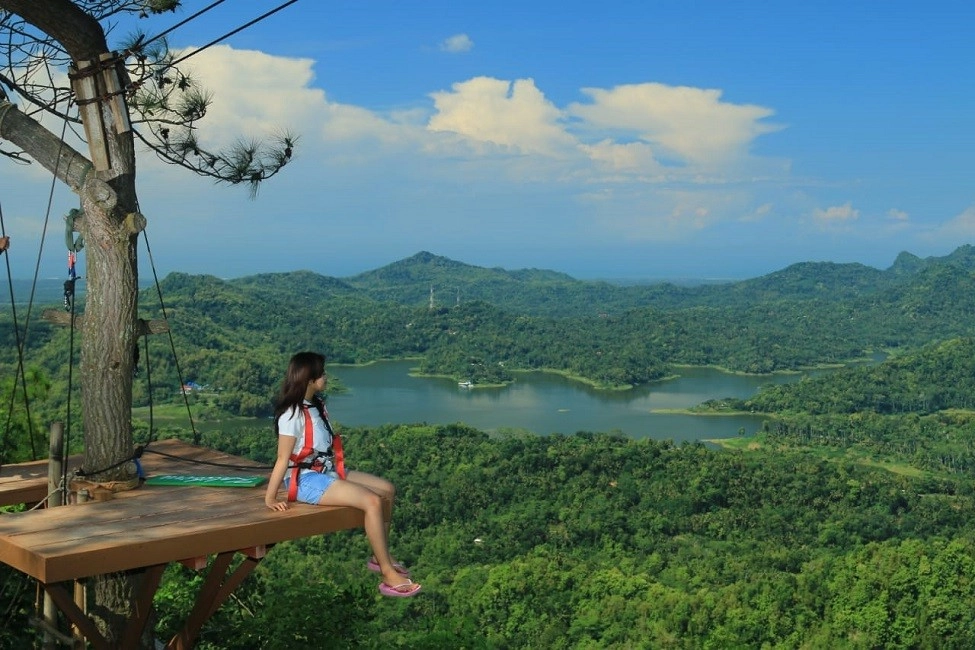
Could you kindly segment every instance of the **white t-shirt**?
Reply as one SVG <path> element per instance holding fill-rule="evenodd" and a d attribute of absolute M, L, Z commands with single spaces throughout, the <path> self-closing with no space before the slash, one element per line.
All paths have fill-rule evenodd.
<path fill-rule="evenodd" d="M 304 446 L 305 424 L 304 409 L 296 408 L 292 410 L 287 410 L 278 417 L 278 434 L 295 437 L 293 454 L 298 454 Z M 332 440 L 324 421 L 321 417 L 317 408 L 309 402 L 305 401 L 304 405 L 308 406 L 313 426 L 313 446 L 315 450 L 325 452 L 330 448 Z"/>

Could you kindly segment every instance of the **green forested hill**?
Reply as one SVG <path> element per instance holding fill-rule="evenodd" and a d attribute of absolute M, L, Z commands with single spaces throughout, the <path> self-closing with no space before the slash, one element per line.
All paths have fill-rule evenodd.
<path fill-rule="evenodd" d="M 761 277 L 734 282 L 680 286 L 667 282 L 621 285 L 603 281 L 577 280 L 565 274 L 533 269 L 513 271 L 476 267 L 424 252 L 381 268 L 346 279 L 349 285 L 380 301 L 415 306 L 427 305 L 432 287 L 436 305 L 448 306 L 467 301 L 483 301 L 512 313 L 561 317 L 615 313 L 641 307 L 676 309 L 705 306 L 722 307 L 773 300 L 827 299 L 832 301 L 856 299 L 911 284 L 914 277 L 926 269 L 949 266 L 961 271 L 975 272 L 975 247 L 966 244 L 947 256 L 922 259 L 907 252 L 901 253 L 889 269 L 881 270 L 855 263 L 809 262 L 798 263 Z"/>
<path fill-rule="evenodd" d="M 666 285 L 625 286 L 578 281 L 549 271 L 482 269 L 423 253 L 371 273 L 342 280 L 304 271 L 230 279 L 174 273 L 140 295 L 140 316 L 151 319 L 164 318 L 158 295 L 162 294 L 176 355 L 165 336 L 150 337 L 142 366 L 151 365 L 159 401 L 177 398 L 179 381 L 192 380 L 220 390 L 216 405 L 235 414 L 256 415 L 267 409 L 279 369 L 294 349 L 321 349 L 333 363 L 362 363 L 379 359 L 413 357 L 424 372 L 488 383 L 511 381 L 513 369 L 548 369 L 563 372 L 608 388 L 640 384 L 672 374 L 675 365 L 713 365 L 735 371 L 765 373 L 847 361 L 880 350 L 910 349 L 956 337 L 975 336 L 975 276 L 971 246 L 945 257 L 922 260 L 901 255 L 891 269 L 880 271 L 854 264 L 805 263 L 747 282 L 693 287 Z M 52 379 L 51 400 L 65 400 L 67 332 L 35 320 L 29 342 L 29 361 Z M 0 365 L 14 368 L 16 344 L 7 311 L 0 314 Z M 428 306 L 431 284 L 464 283 L 460 299 Z M 149 397 L 137 386 L 137 405 Z M 392 295 L 415 296 L 406 301 L 388 299 Z"/>
<path fill-rule="evenodd" d="M 794 384 L 770 387 L 754 397 L 743 402 L 745 408 L 762 412 L 802 412 L 810 414 L 849 413 L 869 411 L 881 414 L 896 414 L 911 413 L 926 414 L 949 409 L 975 410 L 975 338 L 965 337 L 932 344 L 915 351 L 891 359 L 877 366 L 847 368 L 831 373 L 829 377 L 808 378 Z"/>
<path fill-rule="evenodd" d="M 467 302 L 484 302 L 510 313 L 563 317 L 595 314 L 600 310 L 618 310 L 635 306 L 641 300 L 639 288 L 626 289 L 604 282 L 589 282 L 576 280 L 565 274 L 535 269 L 509 271 L 498 268 L 484 268 L 468 265 L 426 252 L 421 252 L 411 257 L 375 270 L 349 278 L 348 282 L 364 294 L 377 300 L 415 307 L 428 306 L 432 289 L 435 306 L 448 307 Z"/>
<path fill-rule="evenodd" d="M 758 439 L 773 445 L 851 451 L 862 456 L 899 464 L 921 471 L 970 476 L 975 469 L 975 338 L 967 337 L 932 344 L 874 366 L 841 369 L 827 377 L 807 379 L 785 386 L 770 386 L 748 400 L 716 400 L 705 405 L 705 409 L 757 412 L 775 415 L 765 426 Z"/>

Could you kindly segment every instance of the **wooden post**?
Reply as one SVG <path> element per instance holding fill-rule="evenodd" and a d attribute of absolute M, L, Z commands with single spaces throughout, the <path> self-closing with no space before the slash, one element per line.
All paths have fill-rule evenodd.
<path fill-rule="evenodd" d="M 63 490 L 59 489 L 63 473 L 64 441 L 64 425 L 60 422 L 54 422 L 51 426 L 48 463 L 48 493 L 55 496 L 49 496 L 47 503 L 48 507 L 61 505 L 65 503 Z"/>
<path fill-rule="evenodd" d="M 92 62 L 79 62 L 77 70 L 71 70 L 72 85 L 75 93 L 87 138 L 93 165 L 97 171 L 103 171 L 111 169 L 105 131 L 102 118 L 100 101 Z"/>
<path fill-rule="evenodd" d="M 63 458 L 64 427 L 62 422 L 55 422 L 51 424 L 49 444 L 48 471 L 48 496 L 46 502 L 46 507 L 56 507 L 64 504 L 63 492 L 60 488 L 63 471 L 62 457 Z M 57 607 L 49 594 L 45 590 L 43 602 L 43 618 L 48 627 L 46 629 L 57 630 Z M 43 650 L 55 650 L 58 646 L 58 639 L 52 634 L 45 630 L 43 642 Z"/>
<path fill-rule="evenodd" d="M 102 80 L 114 121 L 115 131 L 120 134 L 131 130 L 128 111 L 119 78 L 118 65 L 115 61 L 117 57 L 116 52 L 111 53 L 103 53 L 99 58 L 99 63 L 102 69 Z"/>
<path fill-rule="evenodd" d="M 74 601 L 76 605 L 83 613 L 87 613 L 87 597 L 84 582 L 80 580 L 74 580 Z M 86 646 L 85 637 L 80 627 L 76 625 L 72 625 L 72 635 L 75 641 L 75 645 L 73 647 L 77 650 L 85 650 Z"/>

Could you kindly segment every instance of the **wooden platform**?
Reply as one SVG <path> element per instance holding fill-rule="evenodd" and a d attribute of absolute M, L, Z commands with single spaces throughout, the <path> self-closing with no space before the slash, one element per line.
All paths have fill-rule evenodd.
<path fill-rule="evenodd" d="M 243 578 L 214 575 L 217 570 L 226 571 L 235 552 L 243 553 L 252 562 L 245 577 L 272 544 L 287 540 L 363 526 L 361 510 L 293 504 L 287 512 L 270 511 L 264 504 L 265 485 L 251 487 L 143 486 L 135 490 L 117 493 L 112 500 L 0 515 L 0 561 L 37 579 L 76 625 L 86 628 L 80 611 L 72 611 L 70 599 L 56 583 L 134 569 L 147 569 L 155 580 L 143 609 L 147 609 L 166 564 L 176 561 L 202 566 L 201 559 L 217 555 L 194 610 L 187 625 L 182 638 L 170 641 L 170 648 L 190 647 L 200 626 Z M 140 459 L 146 475 L 269 475 L 269 470 L 251 461 L 174 440 L 154 442 Z M 44 462 L 0 467 L 0 504 L 40 502 L 47 493 L 47 470 Z M 95 647 L 101 647 L 92 627 L 82 630 Z M 133 629 L 146 621 L 132 620 Z M 145 611 L 134 614 L 144 618 Z M 214 604 L 217 594 L 223 597 Z"/>

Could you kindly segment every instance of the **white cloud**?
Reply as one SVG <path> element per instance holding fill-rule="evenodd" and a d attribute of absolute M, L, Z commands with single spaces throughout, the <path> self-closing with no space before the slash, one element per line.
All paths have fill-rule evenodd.
<path fill-rule="evenodd" d="M 440 50 L 451 53 L 465 53 L 471 51 L 475 45 L 466 33 L 461 33 L 449 37 L 440 43 Z"/>
<path fill-rule="evenodd" d="M 646 173 L 651 172 L 659 173 L 663 171 L 654 158 L 652 146 L 642 142 L 617 143 L 608 138 L 591 145 L 582 145 L 582 150 L 587 153 L 591 160 L 611 171 L 632 172 Z"/>
<path fill-rule="evenodd" d="M 752 141 L 760 135 L 779 130 L 778 126 L 760 122 L 773 114 L 772 110 L 761 106 L 732 104 L 721 100 L 722 91 L 650 83 L 617 86 L 611 89 L 585 88 L 581 91 L 593 100 L 589 104 L 573 103 L 565 110 L 568 114 L 583 119 L 580 129 L 605 130 L 627 133 L 640 140 L 663 150 L 679 164 L 694 164 L 709 168 L 722 165 L 744 155 Z"/>
<path fill-rule="evenodd" d="M 837 224 L 846 223 L 857 220 L 860 214 L 859 210 L 853 208 L 851 202 L 838 206 L 834 206 L 824 209 L 817 209 L 813 211 L 813 216 L 816 221 L 822 224 Z"/>
<path fill-rule="evenodd" d="M 887 217 L 891 220 L 897 222 L 905 222 L 909 221 L 909 214 L 902 210 L 891 208 L 887 213 Z"/>
<path fill-rule="evenodd" d="M 732 215 L 739 215 L 747 210 L 747 205 L 752 199 L 748 192 L 721 188 L 702 188 L 680 189 L 656 186 L 622 185 L 616 188 L 595 190 L 584 195 L 583 199 L 590 210 L 590 237 L 593 241 L 666 242 L 684 241 L 719 224 L 723 220 L 732 221 Z"/>
<path fill-rule="evenodd" d="M 212 93 L 213 100 L 203 124 L 202 135 L 205 143 L 212 141 L 219 146 L 226 146 L 243 136 L 259 138 L 279 133 L 283 130 L 304 131 L 304 125 L 319 120 L 318 115 L 325 101 L 325 92 L 310 85 L 314 82 L 313 60 L 272 56 L 259 51 L 234 49 L 225 45 L 218 45 L 199 52 L 180 66 L 200 80 L 203 87 Z"/>
<path fill-rule="evenodd" d="M 513 153 L 525 153 L 559 157 L 576 148 L 576 140 L 567 133 L 560 122 L 563 116 L 561 111 L 547 100 L 531 79 L 522 79 L 511 82 L 488 77 L 477 77 L 466 81 L 453 84 L 451 90 L 431 93 L 437 113 L 430 118 L 428 127 L 431 132 L 452 132 L 478 142 L 489 143 L 506 148 Z"/>
<path fill-rule="evenodd" d="M 677 241 L 726 223 L 762 219 L 771 209 L 730 179 L 747 178 L 756 159 L 746 154 L 752 140 L 776 128 L 761 122 L 772 110 L 722 101 L 720 91 L 647 84 L 584 90 L 593 102 L 559 107 L 530 79 L 471 78 L 429 95 L 430 104 L 383 112 L 330 100 L 326 90 L 315 86 L 314 62 L 216 45 L 188 60 L 215 99 L 200 131 L 204 146 L 216 148 L 244 138 L 268 136 L 289 128 L 299 136 L 295 161 L 261 191 L 259 202 L 246 201 L 246 192 L 233 188 L 219 190 L 219 209 L 210 209 L 213 188 L 209 179 L 187 179 L 187 171 L 166 167 L 149 156 L 140 158 L 140 195 L 155 234 L 196 232 L 202 240 L 223 229 L 230 213 L 241 232 L 251 232 L 272 217 L 285 230 L 311 219 L 327 222 L 330 236 L 353 238 L 353 248 L 380 237 L 411 248 L 417 235 L 417 219 L 442 238 L 455 231 L 458 242 L 485 241 L 496 235 L 498 220 L 504 220 L 510 233 L 523 233 L 527 240 L 555 227 L 539 215 L 557 211 L 559 237 L 565 239 L 642 242 Z M 278 243 L 268 242 L 268 256 Z"/>
<path fill-rule="evenodd" d="M 971 206 L 955 217 L 943 223 L 932 232 L 930 238 L 934 240 L 957 246 L 967 240 L 975 238 L 975 206 Z"/>
<path fill-rule="evenodd" d="M 773 207 L 773 203 L 763 203 L 749 212 L 740 217 L 739 221 L 745 223 L 759 222 L 765 219 L 772 213 Z"/>

